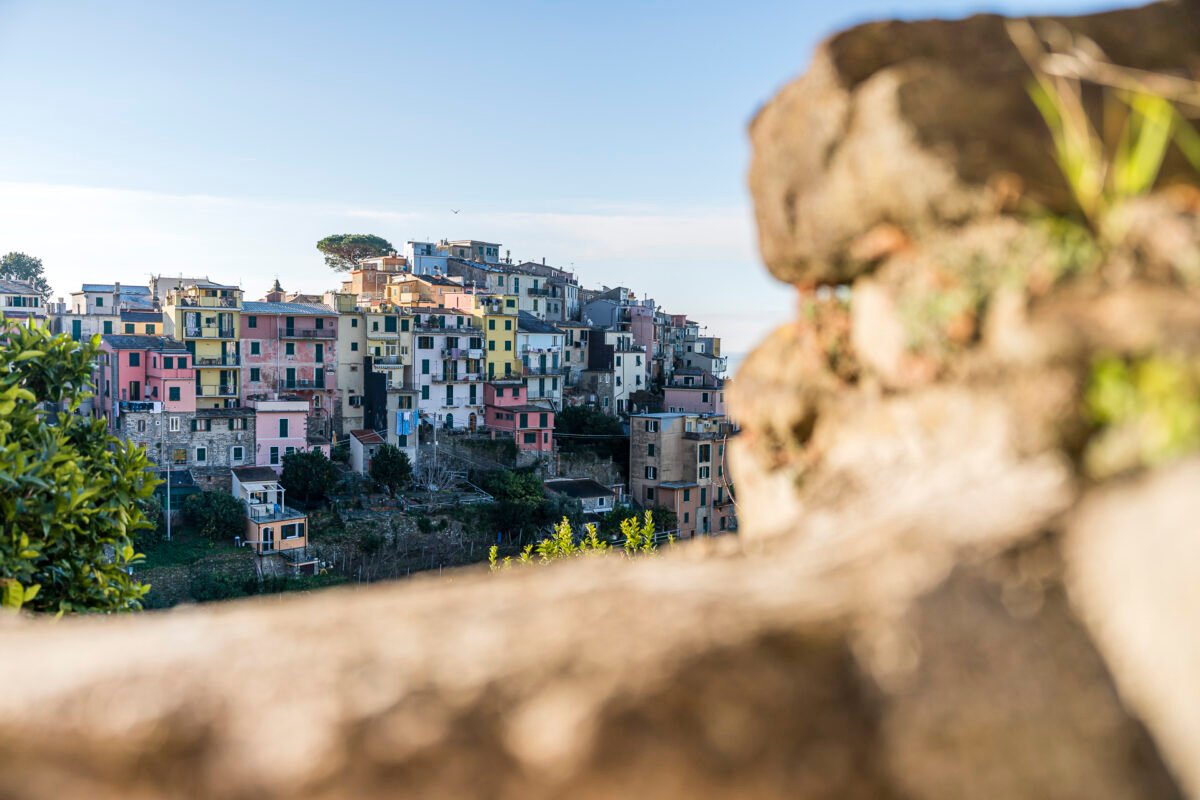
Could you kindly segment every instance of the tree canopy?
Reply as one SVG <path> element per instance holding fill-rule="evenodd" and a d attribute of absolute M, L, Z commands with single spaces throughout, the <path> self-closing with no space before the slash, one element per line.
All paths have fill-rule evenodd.
<path fill-rule="evenodd" d="M 49 300 L 52 290 L 44 275 L 44 267 L 41 259 L 19 252 L 10 252 L 0 258 L 0 278 L 23 280 L 31 283 L 44 302 Z"/>
<path fill-rule="evenodd" d="M 335 464 L 318 449 L 307 452 L 298 452 L 284 456 L 280 482 L 286 492 L 288 497 L 301 500 L 306 504 L 322 501 L 337 482 L 339 473 Z"/>
<path fill-rule="evenodd" d="M 387 255 L 396 252 L 391 243 L 381 237 L 368 234 L 339 234 L 325 237 L 316 244 L 317 249 L 323 254 L 326 265 L 336 271 L 348 271 L 357 267 L 366 259 Z"/>
<path fill-rule="evenodd" d="M 139 584 L 128 572 L 129 565 L 143 558 L 134 551 L 134 536 L 147 525 L 139 502 L 149 500 L 157 483 L 144 450 L 108 434 L 105 423 L 77 413 L 99 353 L 99 336 L 83 343 L 49 333 L 45 328 L 8 322 L 0 326 L 4 344 L 0 349 L 0 600 L 5 608 L 48 612 L 119 611 L 138 609 L 149 586 Z"/>
<path fill-rule="evenodd" d="M 197 528 L 205 537 L 216 540 L 229 539 L 245 533 L 246 523 L 245 509 L 240 501 L 229 493 L 217 491 L 204 491 L 187 497 L 184 503 L 184 513 L 187 520 Z"/>
<path fill-rule="evenodd" d="M 394 496 L 399 491 L 407 486 L 412 481 L 412 466 L 408 457 L 403 451 L 393 445 L 384 445 L 377 450 L 370 463 L 370 477 L 388 491 L 389 495 Z"/>
<path fill-rule="evenodd" d="M 626 471 L 629 460 L 629 439 L 619 419 L 591 406 L 568 406 L 555 415 L 555 439 L 564 453 L 591 452 L 601 457 L 610 457 Z M 577 438 L 571 434 L 584 435 Z"/>

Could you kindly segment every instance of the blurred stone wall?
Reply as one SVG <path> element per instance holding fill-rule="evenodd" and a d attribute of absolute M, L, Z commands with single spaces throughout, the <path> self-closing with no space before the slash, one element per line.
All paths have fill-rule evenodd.
<path fill-rule="evenodd" d="M 998 17 L 957 22 L 881 23 L 855 28 L 824 43 L 806 75 L 784 89 L 754 120 L 751 180 L 767 267 L 798 289 L 797 321 L 774 332 L 741 367 L 732 400 L 744 430 L 733 451 L 742 535 L 695 541 L 656 558 L 588 560 L 492 575 L 477 573 L 120 618 L 4 619 L 0 632 L 0 798 L 289 797 L 678 798 L 1157 798 L 1200 795 L 1200 635 L 1193 620 L 1200 605 L 1200 465 L 1193 368 L 1200 345 L 1200 197 L 1194 172 L 1172 155 L 1155 192 L 1116 209 L 1103 232 L 1068 221 L 1072 200 L 1052 158 L 1050 139 L 1025 90 L 1030 74 Z M 1051 30 L 1084 33 L 1114 64 L 1195 77 L 1200 63 L 1200 4 L 1192 0 L 1070 20 Z"/>

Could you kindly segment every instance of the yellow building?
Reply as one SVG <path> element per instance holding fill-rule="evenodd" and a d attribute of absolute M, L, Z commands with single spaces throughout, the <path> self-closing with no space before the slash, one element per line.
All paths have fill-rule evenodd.
<path fill-rule="evenodd" d="M 116 332 L 126 335 L 161 335 L 164 329 L 163 312 L 148 310 L 121 310 Z"/>
<path fill-rule="evenodd" d="M 207 280 L 196 280 L 170 290 L 163 311 L 164 333 L 181 341 L 193 355 L 196 369 L 196 404 L 198 409 L 240 406 L 240 337 L 242 293 L 239 287 L 217 284 Z"/>
<path fill-rule="evenodd" d="M 413 317 L 408 309 L 385 303 L 363 312 L 366 354 L 373 357 L 373 369 L 386 375 L 388 388 L 402 388 L 405 384 L 405 367 L 410 368 L 411 373 L 413 346 Z"/>
<path fill-rule="evenodd" d="M 522 374 L 521 362 L 517 350 L 518 300 L 517 295 L 465 293 L 457 296 L 447 296 L 447 303 L 469 312 L 479 320 L 484 333 L 486 373 L 488 379 L 507 376 L 518 376 Z"/>

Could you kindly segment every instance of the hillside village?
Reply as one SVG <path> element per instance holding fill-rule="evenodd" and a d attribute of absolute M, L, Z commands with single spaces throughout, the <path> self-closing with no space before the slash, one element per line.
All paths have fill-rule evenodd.
<path fill-rule="evenodd" d="M 204 276 L 153 275 L 146 286 L 121 282 L 89 283 L 48 304 L 30 282 L 0 280 L 4 316 L 31 319 L 78 341 L 100 336 L 101 350 L 94 372 L 93 398 L 80 411 L 104 420 L 115 437 L 144 446 L 170 487 L 175 502 L 198 490 L 230 493 L 242 502 L 247 519 L 244 541 L 258 555 L 285 554 L 292 565 L 315 572 L 306 511 L 298 510 L 279 482 L 285 458 L 317 450 L 353 472 L 369 475 L 374 455 L 387 444 L 405 453 L 420 489 L 483 493 L 465 480 L 468 470 L 489 460 L 466 446 L 510 441 L 514 466 L 533 471 L 551 491 L 580 501 L 590 515 L 625 506 L 669 511 L 681 539 L 737 529 L 724 442 L 736 429 L 724 410 L 726 362 L 719 337 L 706 335 L 700 324 L 624 287 L 587 289 L 566 269 L 501 256 L 502 244 L 472 240 L 406 242 L 403 249 L 346 263 L 339 285 L 319 295 L 290 292 L 278 279 L 263 299 L 250 300 L 236 282 Z M 620 434 L 567 433 L 557 419 L 565 409 L 588 407 L 611 418 Z M 563 445 L 595 440 L 626 449 L 606 471 L 575 457 L 563 458 Z"/>

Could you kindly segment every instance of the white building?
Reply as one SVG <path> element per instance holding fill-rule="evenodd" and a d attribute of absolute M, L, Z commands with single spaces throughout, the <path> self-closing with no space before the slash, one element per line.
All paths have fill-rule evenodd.
<path fill-rule="evenodd" d="M 462 310 L 442 307 L 415 307 L 413 328 L 414 340 L 413 377 L 421 419 L 436 426 L 462 430 L 474 430 L 483 426 L 484 333 L 476 324 L 473 316 Z"/>
<path fill-rule="evenodd" d="M 44 305 L 41 297 L 32 284 L 26 281 L 14 279 L 0 279 L 0 316 L 9 319 L 32 319 L 42 321 L 47 320 L 47 310 Z"/>
<path fill-rule="evenodd" d="M 518 317 L 517 348 L 523 367 L 529 403 L 533 405 L 545 405 L 555 410 L 562 409 L 562 399 L 567 369 L 563 361 L 565 334 L 558 328 L 527 313 L 521 312 Z"/>

